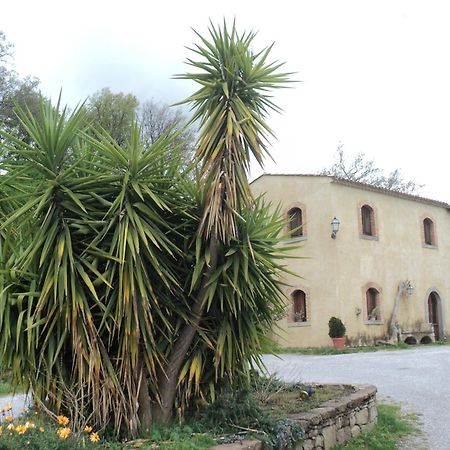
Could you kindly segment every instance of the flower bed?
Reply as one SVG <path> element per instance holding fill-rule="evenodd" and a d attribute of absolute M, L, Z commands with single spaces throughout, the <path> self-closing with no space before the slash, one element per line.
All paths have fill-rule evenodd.
<path fill-rule="evenodd" d="M 377 421 L 376 387 L 369 385 L 331 385 L 344 391 L 344 395 L 336 399 L 328 400 L 318 407 L 307 411 L 287 414 L 287 418 L 299 423 L 304 432 L 304 440 L 295 446 L 295 450 L 326 450 L 343 443 L 363 432 L 370 431 L 375 425 Z M 258 450 L 262 448 L 261 442 L 255 441 L 244 441 L 238 443 L 212 447 L 217 450 L 241 450 L 245 449 Z"/>

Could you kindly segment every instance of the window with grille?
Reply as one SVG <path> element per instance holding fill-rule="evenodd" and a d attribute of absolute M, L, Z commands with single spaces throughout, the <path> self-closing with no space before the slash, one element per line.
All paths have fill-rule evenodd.
<path fill-rule="evenodd" d="M 436 245 L 435 238 L 434 225 L 433 221 L 429 218 L 425 218 L 423 221 L 424 239 L 424 243 L 427 245 L 432 245 L 432 246 Z"/>
<path fill-rule="evenodd" d="M 308 319 L 307 315 L 306 302 L 306 295 L 304 291 L 300 290 L 295 290 L 291 295 L 293 303 L 293 322 L 306 322 Z"/>
<path fill-rule="evenodd" d="M 379 300 L 379 292 L 374 288 L 369 288 L 366 292 L 367 315 L 367 320 L 381 320 Z"/>
<path fill-rule="evenodd" d="M 364 205 L 361 209 L 362 230 L 362 234 L 368 236 L 373 236 L 375 235 L 374 224 L 374 214 L 373 210 L 370 206 L 366 205 Z"/>
<path fill-rule="evenodd" d="M 293 238 L 303 236 L 303 226 L 302 210 L 296 207 L 289 210 L 288 215 L 290 236 Z"/>

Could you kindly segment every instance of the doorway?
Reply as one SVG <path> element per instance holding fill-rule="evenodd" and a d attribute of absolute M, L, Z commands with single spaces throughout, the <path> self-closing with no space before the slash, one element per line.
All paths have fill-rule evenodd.
<path fill-rule="evenodd" d="M 441 307 L 441 302 L 438 293 L 434 291 L 429 294 L 428 299 L 428 311 L 429 323 L 431 323 L 433 327 L 436 341 L 442 339 L 442 331 L 440 326 L 441 322 L 441 313 L 440 309 Z"/>

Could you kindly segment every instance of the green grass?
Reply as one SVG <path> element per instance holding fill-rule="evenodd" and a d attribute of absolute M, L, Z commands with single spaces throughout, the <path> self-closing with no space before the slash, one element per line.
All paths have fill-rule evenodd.
<path fill-rule="evenodd" d="M 10 381 L 11 380 L 10 375 L 10 373 L 6 371 L 2 372 L 0 369 L 0 396 L 4 396 L 9 394 L 18 393 L 22 391 L 20 387 L 15 390 L 14 389 Z"/>
<path fill-rule="evenodd" d="M 364 449 L 377 450 L 395 450 L 397 441 L 403 436 L 417 432 L 417 417 L 412 414 L 402 414 L 398 405 L 386 404 L 380 404 L 378 407 L 378 422 L 376 426 L 372 431 L 350 441 L 343 445 L 336 446 L 333 450 L 360 450 Z"/>
<path fill-rule="evenodd" d="M 13 389 L 11 385 L 7 382 L 0 382 L 0 396 L 6 395 L 12 393 L 13 393 Z"/>
<path fill-rule="evenodd" d="M 149 441 L 139 448 L 143 450 L 155 449 L 155 445 L 160 450 L 205 450 L 216 444 L 210 433 L 194 433 L 192 428 L 187 425 L 180 426 L 178 425 L 173 425 L 171 426 L 154 426 L 149 437 Z"/>
<path fill-rule="evenodd" d="M 354 353 L 361 353 L 383 351 L 408 350 L 420 347 L 419 345 L 409 345 L 401 342 L 400 344 L 391 346 L 387 345 L 374 346 L 348 347 L 342 350 L 335 349 L 334 347 L 322 347 L 300 348 L 283 348 L 277 345 L 267 349 L 267 353 L 284 354 L 318 355 L 336 355 Z M 428 344 L 425 346 L 435 346 L 450 345 L 448 342 L 439 341 L 434 343 Z"/>

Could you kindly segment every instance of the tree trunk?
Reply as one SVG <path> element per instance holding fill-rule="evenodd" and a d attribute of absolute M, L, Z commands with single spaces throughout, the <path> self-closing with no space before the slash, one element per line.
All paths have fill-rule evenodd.
<path fill-rule="evenodd" d="M 152 416 L 151 401 L 148 388 L 147 375 L 146 377 L 147 371 L 141 355 L 140 362 L 138 371 L 140 374 L 138 380 L 139 384 L 138 397 L 138 410 L 139 426 L 141 431 L 145 433 L 150 431 L 152 423 Z"/>
<path fill-rule="evenodd" d="M 393 309 L 389 326 L 389 341 L 394 344 L 398 344 L 398 326 L 397 322 L 398 316 L 398 312 L 401 295 L 403 291 L 403 283 L 400 283 L 398 287 Z"/>
<path fill-rule="evenodd" d="M 184 326 L 170 353 L 167 364 L 160 373 L 158 380 L 158 388 L 160 395 L 160 404 L 155 406 L 153 410 L 153 415 L 155 420 L 162 423 L 167 423 L 171 418 L 173 413 L 173 409 L 176 393 L 179 374 L 187 353 L 192 343 L 199 324 L 202 318 L 206 302 L 206 296 L 208 289 L 207 285 L 211 274 L 217 269 L 218 249 L 217 237 L 212 237 L 210 243 L 210 264 L 202 281 L 200 290 L 192 309 L 193 319 Z"/>

